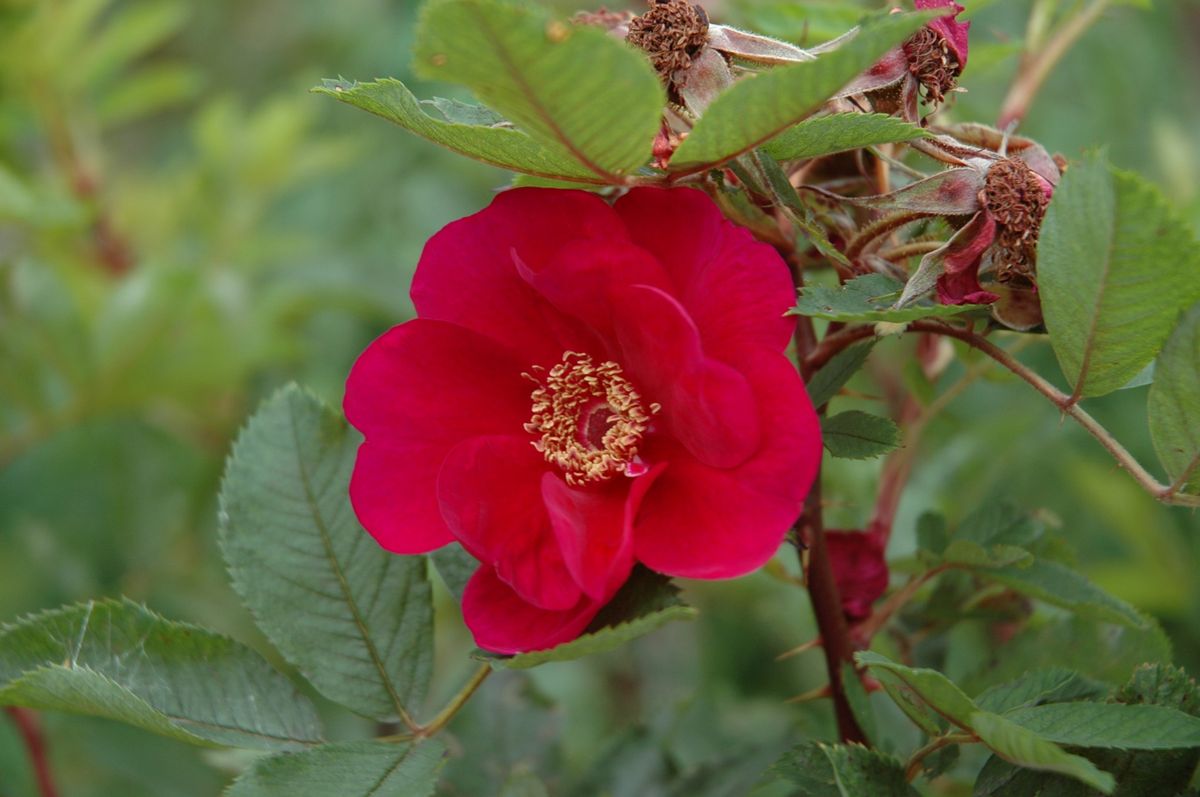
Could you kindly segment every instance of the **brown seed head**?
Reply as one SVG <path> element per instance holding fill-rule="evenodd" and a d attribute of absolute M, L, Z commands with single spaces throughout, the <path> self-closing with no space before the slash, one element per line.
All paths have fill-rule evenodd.
<path fill-rule="evenodd" d="M 627 41 L 646 52 L 665 83 L 670 84 L 672 75 L 677 71 L 689 67 L 694 57 L 698 55 L 706 43 L 709 25 L 707 16 L 703 9 L 684 0 L 652 0 L 651 8 L 644 14 L 630 21 Z"/>
<path fill-rule="evenodd" d="M 942 102 L 945 94 L 957 86 L 957 78 L 961 73 L 961 66 L 941 34 L 929 27 L 923 27 L 903 44 L 903 50 L 909 62 L 909 72 L 924 86 L 926 99 L 932 102 Z"/>
<path fill-rule="evenodd" d="M 1048 202 L 1043 186 L 1030 168 L 1020 160 L 1010 158 L 991 165 L 986 177 L 982 198 L 986 209 L 997 223 L 996 241 L 993 248 L 997 280 L 1004 283 L 1017 281 L 1033 285 L 1036 263 L 1036 249 L 1040 227 Z"/>

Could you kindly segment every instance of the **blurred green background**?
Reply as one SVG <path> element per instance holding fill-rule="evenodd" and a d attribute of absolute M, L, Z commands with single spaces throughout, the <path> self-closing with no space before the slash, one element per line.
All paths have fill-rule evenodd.
<path fill-rule="evenodd" d="M 306 92 L 322 77 L 400 76 L 422 97 L 455 91 L 414 81 L 407 66 L 417 4 L 411 0 L 208 0 L 0 0 L 0 620 L 79 599 L 125 594 L 169 616 L 208 624 L 267 650 L 227 584 L 216 544 L 216 494 L 229 442 L 258 399 L 296 379 L 337 405 L 349 365 L 371 338 L 410 315 L 406 286 L 424 241 L 443 224 L 483 206 L 508 175 L 446 153 L 366 115 Z M 814 635 L 802 591 L 764 573 L 735 583 L 688 587 L 703 617 L 594 660 L 493 679 L 454 727 L 445 794 L 559 794 L 738 794 L 790 739 L 831 733 L 827 705 L 780 702 L 824 682 L 818 655 L 777 662 L 774 656 Z M 1155 505 L 1089 437 L 1020 383 L 985 377 L 954 402 L 928 431 L 891 547 L 898 556 L 912 551 L 915 516 L 932 508 L 955 520 L 988 498 L 1007 498 L 1057 520 L 1091 578 L 1161 620 L 1183 665 L 1200 673 L 1200 522 L 1194 514 Z M 1200 3 L 1159 1 L 1152 9 L 1116 8 L 1070 54 L 1044 90 L 1022 131 L 1069 157 L 1104 144 L 1115 162 L 1157 182 L 1187 218 L 1200 228 Z M 48 714 L 52 760 L 66 797 L 214 796 L 245 761 L 237 755 L 204 753 L 110 723 Z M 974 23 L 970 66 L 950 119 L 992 121 L 1017 60 L 1029 2 L 968 3 Z M 712 17 L 804 42 L 845 30 L 865 4 L 726 0 L 706 4 Z M 878 464 L 839 465 L 828 474 L 831 526 L 858 527 L 869 516 Z M 1145 425 L 1145 387 L 1116 393 L 1089 406 L 1147 465 L 1155 461 Z M 442 595 L 436 697 L 453 690 L 470 665 L 455 605 Z M 33 794 L 22 749 L 9 723 L 0 721 L 0 797 Z M 349 738 L 375 732 L 366 723 L 328 709 L 331 734 Z M 904 347 L 888 342 L 873 358 L 878 376 L 899 373 Z M 1053 357 L 1040 341 L 1025 353 L 1044 373 L 1059 378 Z"/>

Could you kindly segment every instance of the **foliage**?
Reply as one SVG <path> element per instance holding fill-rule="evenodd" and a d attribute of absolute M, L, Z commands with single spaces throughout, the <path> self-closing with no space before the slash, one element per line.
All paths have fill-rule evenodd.
<path fill-rule="evenodd" d="M 1172 6 L 1112 9 L 1055 70 L 1020 129 L 1070 161 L 1040 230 L 1037 277 L 1046 335 L 989 334 L 1012 317 L 984 305 L 895 304 L 920 254 L 949 235 L 945 221 L 906 221 L 902 255 L 869 243 L 860 258 L 845 255 L 865 205 L 848 211 L 831 188 L 805 189 L 830 162 L 888 170 L 902 188 L 932 163 L 920 156 L 944 120 L 994 119 L 1021 53 L 1039 52 L 1084 4 L 1024 4 L 974 3 L 969 88 L 928 126 L 882 113 L 812 112 L 935 14 L 873 15 L 855 4 L 732 0 L 712 15 L 808 48 L 864 22 L 859 34 L 814 60 L 771 66 L 731 57 L 739 81 L 716 97 L 667 161 L 660 159 L 664 84 L 639 53 L 600 30 L 568 24 L 571 3 L 432 0 L 421 9 L 371 0 L 191 4 L 138 0 L 15 1 L 0 9 L 0 611 L 17 620 L 0 628 L 0 704 L 38 709 L 64 794 L 95 795 L 294 794 L 585 794 L 1042 795 L 1186 793 L 1200 764 L 1200 698 L 1185 670 L 1200 671 L 1196 514 L 1152 499 L 1187 501 L 1199 491 L 1200 202 L 1193 59 L 1179 38 L 1190 11 Z M 557 648 L 500 658 L 474 650 L 457 620 L 461 592 L 477 563 L 458 547 L 406 558 L 380 551 L 354 518 L 346 491 L 358 438 L 335 409 L 350 362 L 367 341 L 408 314 L 407 281 L 423 240 L 448 220 L 475 210 L 508 173 L 607 192 L 631 183 L 689 182 L 717 194 L 727 214 L 819 276 L 804 287 L 791 314 L 827 341 L 841 329 L 871 329 L 806 372 L 812 403 L 824 409 L 826 526 L 858 529 L 889 522 L 891 579 L 842 674 L 852 712 L 874 748 L 838 742 L 828 702 L 783 703 L 827 684 L 818 655 L 776 662 L 779 653 L 817 635 L 790 544 L 763 574 L 734 584 L 673 584 L 644 570 L 581 638 Z M 1132 482 L 1082 430 L 1059 421 L 1081 405 L 1135 463 L 1158 458 L 1165 481 Z M 37 793 L 16 727 L 0 719 L 0 794 Z M 968 345 L 980 334 L 1050 387 L 1039 397 Z M 874 485 L 910 472 L 902 500 L 889 507 Z M 424 140 L 357 116 L 325 98 L 371 112 Z M 385 78 L 329 81 L 304 94 L 320 73 Z"/>

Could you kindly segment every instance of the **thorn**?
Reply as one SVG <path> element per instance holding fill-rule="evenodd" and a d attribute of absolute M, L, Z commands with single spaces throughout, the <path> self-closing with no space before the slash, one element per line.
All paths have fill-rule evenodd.
<path fill-rule="evenodd" d="M 788 699 L 783 702 L 788 703 L 805 703 L 830 697 L 832 693 L 831 685 L 827 684 L 822 686 Z"/>
<path fill-rule="evenodd" d="M 781 661 L 810 651 L 817 648 L 821 647 L 822 641 L 819 636 L 811 640 L 780 654 L 776 657 L 776 661 Z"/>

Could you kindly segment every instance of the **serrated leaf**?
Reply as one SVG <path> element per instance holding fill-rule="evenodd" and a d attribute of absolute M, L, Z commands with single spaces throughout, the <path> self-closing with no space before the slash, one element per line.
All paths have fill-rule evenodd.
<path fill-rule="evenodd" d="M 974 542 L 984 546 L 995 545 L 1027 546 L 1033 544 L 1042 536 L 1043 526 L 1027 513 L 1008 503 L 986 504 L 973 511 L 960 522 L 954 533 L 954 538 Z"/>
<path fill-rule="evenodd" d="M 1121 688 L 1115 698 L 1119 702 L 1129 704 L 1140 703 L 1173 707 L 1190 715 L 1200 717 L 1200 687 L 1183 669 L 1170 664 L 1160 662 L 1144 664 L 1135 669 L 1127 684 Z"/>
<path fill-rule="evenodd" d="M 1016 546 L 999 544 L 986 547 L 971 541 L 957 538 L 951 540 L 943 552 L 941 558 L 943 562 L 968 567 L 993 567 L 1024 566 L 1033 561 L 1033 556 L 1026 549 Z"/>
<path fill-rule="evenodd" d="M 672 156 L 669 167 L 674 173 L 690 173 L 729 161 L 768 141 L 808 117 L 856 76 L 870 67 L 890 48 L 900 43 L 934 15 L 930 14 L 896 14 L 877 18 L 866 24 L 855 37 L 834 51 L 822 54 L 816 60 L 773 69 L 741 80 L 718 96 L 705 111 L 687 138 Z"/>
<path fill-rule="evenodd" d="M 865 363 L 874 345 L 874 340 L 867 340 L 846 348 L 832 358 L 810 378 L 806 386 L 811 401 L 814 407 L 820 407 L 828 403 Z"/>
<path fill-rule="evenodd" d="M 449 121 L 442 121 L 425 113 L 416 99 L 404 84 L 394 79 L 382 79 L 371 83 L 349 83 L 342 81 L 329 81 L 313 90 L 386 119 L 421 137 L 459 153 L 491 165 L 545 178 L 577 183 L 596 182 L 596 175 L 569 156 L 543 146 L 522 131 L 509 127 L 463 123 L 461 115 Z"/>
<path fill-rule="evenodd" d="M 939 735 L 944 731 L 944 719 L 936 713 L 923 701 L 918 697 L 916 692 L 895 674 L 877 669 L 874 674 L 879 683 L 883 686 L 885 692 L 910 720 L 931 737 Z"/>
<path fill-rule="evenodd" d="M 768 770 L 770 774 L 799 788 L 791 793 L 805 797 L 861 797 L 866 794 L 875 797 L 916 797 L 917 792 L 906 782 L 903 765 L 895 757 L 857 745 L 834 745 L 810 742 L 786 753 Z"/>
<path fill-rule="evenodd" d="M 1077 397 L 1099 396 L 1122 387 L 1154 358 L 1168 336 L 1179 313 L 1200 298 L 1200 246 L 1158 190 L 1140 178 L 1112 170 L 1102 155 L 1093 155 L 1066 171 L 1048 208 L 1038 243 L 1038 286 L 1047 329 L 1058 360 Z"/>
<path fill-rule="evenodd" d="M 552 21 L 537 8 L 521 7 L 495 0 L 436 0 L 426 6 L 418 27 L 415 54 L 416 69 L 423 77 L 462 84 L 556 155 L 575 161 L 603 182 L 618 183 L 648 162 L 666 100 L 663 88 L 645 57 L 596 28 Z"/>
<path fill-rule="evenodd" d="M 638 567 L 627 583 L 593 621 L 587 632 L 576 639 L 553 648 L 504 657 L 481 652 L 476 652 L 476 658 L 490 662 L 494 668 L 525 669 L 549 662 L 568 661 L 614 649 L 650 632 L 671 621 L 693 619 L 697 613 L 695 609 L 682 603 L 678 597 L 678 590 L 665 577 Z"/>
<path fill-rule="evenodd" d="M 881 274 L 870 274 L 850 280 L 840 287 L 810 286 L 803 288 L 797 304 L 789 313 L 843 322 L 862 322 L 866 323 L 885 322 L 902 323 L 928 317 L 945 317 L 986 308 L 980 305 L 944 305 L 921 302 L 897 309 L 893 306 L 905 288 L 903 283 Z"/>
<path fill-rule="evenodd" d="M 1110 688 L 1073 670 L 1062 668 L 1051 668 L 1029 672 L 1015 680 L 991 687 L 976 697 L 975 702 L 982 709 L 996 713 L 1002 713 L 1014 709 L 1043 704 L 1083 699 L 1094 699 L 1104 696 Z"/>
<path fill-rule="evenodd" d="M 235 588 L 275 646 L 322 694 L 365 716 L 390 720 L 404 715 L 424 697 L 431 671 L 433 614 L 426 558 L 397 556 L 384 551 L 357 522 L 347 492 L 360 436 L 316 398 L 292 385 L 265 401 L 236 441 L 221 491 L 222 547 Z"/>
<path fill-rule="evenodd" d="M 1022 593 L 1054 605 L 1068 609 L 1082 616 L 1136 628 L 1145 628 L 1148 624 L 1147 619 L 1129 604 L 1105 592 L 1076 571 L 1059 563 L 1043 560 L 1037 560 L 1023 567 L 978 568 L 977 573 Z"/>
<path fill-rule="evenodd" d="M 870 794 L 874 797 L 917 797 L 917 792 L 906 780 L 903 764 L 896 757 L 855 745 L 824 745 L 823 750 L 833 768 L 837 784 L 843 797 L 857 797 Z"/>
<path fill-rule="evenodd" d="M 987 712 L 978 712 L 971 717 L 970 726 L 978 738 L 998 755 L 1008 761 L 1022 767 L 1067 775 L 1095 788 L 1105 794 L 1111 794 L 1115 787 L 1115 780 L 1112 775 L 1099 769 L 1088 759 L 1068 753 L 1056 744 L 1047 740 L 1003 717 Z"/>
<path fill-rule="evenodd" d="M 897 663 L 877 653 L 865 650 L 854 655 L 859 665 L 890 673 L 910 688 L 927 704 L 944 717 L 965 728 L 969 726 L 970 717 L 978 711 L 976 705 L 961 689 L 943 675 L 935 670 L 924 668 L 911 668 Z"/>
<path fill-rule="evenodd" d="M 836 458 L 863 459 L 879 456 L 898 447 L 900 440 L 900 431 L 896 424 L 889 419 L 856 410 L 850 410 L 822 419 L 822 440 L 827 450 Z"/>
<path fill-rule="evenodd" d="M 1200 719 L 1168 707 L 1151 705 L 1129 705 L 1117 703 L 1065 702 L 1016 708 L 1004 714 L 1008 719 L 1054 742 L 1080 747 L 1152 750 L 1200 747 Z"/>
<path fill-rule="evenodd" d="M 480 564 L 457 543 L 452 543 L 432 552 L 429 556 L 446 586 L 457 601 L 461 602 L 467 583 Z"/>
<path fill-rule="evenodd" d="M 433 792 L 438 774 L 444 763 L 445 749 L 441 742 L 431 738 L 418 744 L 399 745 L 372 741 L 365 741 L 326 745 L 298 753 L 282 754 L 260 759 L 234 782 L 225 793 L 226 797 L 405 797 L 425 797 Z"/>
<path fill-rule="evenodd" d="M 909 141 L 929 135 L 922 128 L 894 116 L 872 113 L 841 113 L 807 119 L 788 129 L 765 144 L 762 149 L 778 162 L 816 157 L 883 144 Z"/>
<path fill-rule="evenodd" d="M 275 750 L 299 748 L 320 741 L 321 731 L 314 707 L 290 682 L 253 651 L 229 638 L 195 626 L 169 621 L 130 601 L 99 601 L 41 613 L 0 628 L 0 704 L 66 711 L 113 719 L 193 744 Z"/>
<path fill-rule="evenodd" d="M 1149 425 L 1156 451 L 1172 483 L 1181 480 L 1185 492 L 1200 494 L 1200 302 L 1185 314 L 1165 345 L 1157 361 L 1155 376 L 1148 398 Z M 1200 280 L 1199 273 L 1193 277 Z"/>

